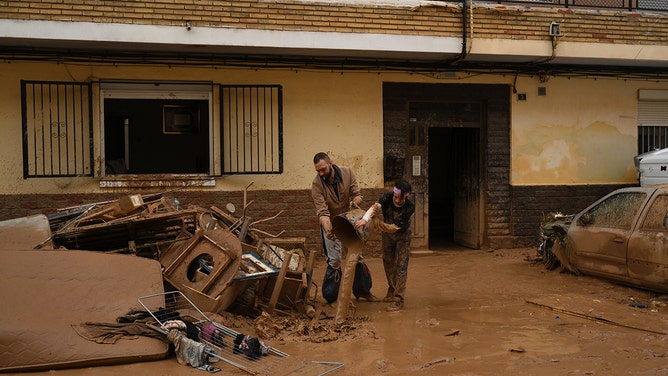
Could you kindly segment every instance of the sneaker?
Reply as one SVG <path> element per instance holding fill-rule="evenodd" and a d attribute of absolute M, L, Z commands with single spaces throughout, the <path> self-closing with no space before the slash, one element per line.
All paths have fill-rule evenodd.
<path fill-rule="evenodd" d="M 393 301 L 386 309 L 386 311 L 391 312 L 393 312 L 401 310 L 403 307 L 403 301 Z"/>
<path fill-rule="evenodd" d="M 380 302 L 380 299 L 375 296 L 370 292 L 368 293 L 369 294 L 356 296 L 357 299 L 364 299 L 370 302 Z"/>

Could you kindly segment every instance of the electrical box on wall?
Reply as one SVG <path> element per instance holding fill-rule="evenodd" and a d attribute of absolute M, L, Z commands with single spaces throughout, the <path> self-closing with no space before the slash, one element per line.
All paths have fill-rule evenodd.
<path fill-rule="evenodd" d="M 420 176 L 421 174 L 421 156 L 417 155 L 413 155 L 415 156 L 412 156 L 412 176 Z"/>

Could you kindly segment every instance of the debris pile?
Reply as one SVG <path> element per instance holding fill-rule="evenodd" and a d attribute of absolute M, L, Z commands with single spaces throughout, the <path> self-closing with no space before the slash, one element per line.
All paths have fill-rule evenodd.
<path fill-rule="evenodd" d="M 296 311 L 313 315 L 315 299 L 309 295 L 315 252 L 311 252 L 307 260 L 305 252 L 305 238 L 280 238 L 284 231 L 276 236 L 256 228 L 256 224 L 277 218 L 282 212 L 272 217 L 254 221 L 245 214 L 251 203 L 247 202 L 246 193 L 249 184 L 244 192 L 243 212 L 236 218 L 236 207 L 230 203 L 224 209 L 214 206 L 207 208 L 196 206 L 182 208 L 178 199 L 164 194 L 142 195 L 125 195 L 114 201 L 94 203 L 62 209 L 47 216 L 50 236 L 32 248 L 79 250 L 128 254 L 157 260 L 161 263 L 166 290 L 179 290 L 203 311 L 217 313 L 230 309 L 236 313 L 254 317 L 265 311 Z M 12 230 L 13 222 L 0 230 Z M 24 225 L 22 220 L 16 226 Z"/>
<path fill-rule="evenodd" d="M 244 190 L 243 209 L 239 214 L 233 204 L 227 204 L 225 208 L 193 206 L 183 207 L 177 198 L 164 194 L 123 196 L 116 200 L 92 203 L 61 209 L 49 215 L 35 215 L 0 222 L 0 250 L 9 261 L 15 258 L 21 262 L 8 264 L 2 282 L 16 291 L 28 291 L 37 276 L 54 284 L 48 291 L 62 291 L 52 298 L 63 303 L 57 316 L 68 319 L 62 322 L 39 320 L 27 320 L 15 310 L 37 311 L 28 295 L 16 297 L 4 314 L 13 320 L 0 328 L 4 336 L 25 346 L 13 346 L 28 356 L 17 361 L 14 352 L 0 358 L 0 370 L 37 370 L 77 366 L 84 363 L 97 365 L 155 359 L 166 356 L 166 342 L 177 351 L 196 350 L 196 357 L 177 357 L 179 363 L 213 372 L 220 369 L 210 364 L 212 357 L 249 372 L 269 374 L 285 365 L 286 354 L 270 347 L 260 357 L 257 351 L 268 337 L 278 340 L 281 336 L 306 336 L 313 342 L 332 341 L 357 329 L 364 321 L 350 319 L 330 327 L 320 320 L 331 318 L 318 302 L 317 288 L 311 288 L 316 251 L 305 252 L 305 238 L 270 234 L 255 227 L 259 223 L 275 219 L 281 212 L 269 218 L 254 220 L 246 215 L 249 204 Z M 129 336 L 155 341 L 153 330 L 162 337 L 154 347 L 129 341 L 114 341 L 114 347 L 89 346 L 91 341 L 98 343 L 100 329 L 117 328 L 119 318 L 134 310 L 137 298 L 152 319 L 142 323 L 151 328 Z M 202 335 L 187 340 L 179 322 L 159 316 L 159 312 L 196 312 L 183 320 L 184 325 L 194 324 Z M 31 353 L 22 350 L 33 343 L 33 338 L 40 338 L 47 351 Z M 245 334 L 230 328 L 240 317 L 253 318 L 253 324 L 246 320 Z M 66 350 L 80 354 L 75 357 L 65 351 L 51 351 L 62 338 L 67 338 Z M 82 317 L 75 318 L 67 311 L 78 301 L 82 308 L 74 308 Z M 118 299 L 110 294 L 117 289 L 123 290 Z M 103 339 L 119 334 L 103 332 Z M 105 295 L 96 291 L 112 291 Z M 127 334 L 124 325 L 120 330 Z"/>

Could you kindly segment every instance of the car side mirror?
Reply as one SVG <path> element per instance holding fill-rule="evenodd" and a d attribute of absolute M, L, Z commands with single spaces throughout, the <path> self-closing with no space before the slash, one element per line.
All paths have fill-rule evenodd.
<path fill-rule="evenodd" d="M 590 214 L 589 213 L 585 213 L 578 218 L 578 224 L 584 226 L 588 225 L 588 224 L 592 223 L 592 219 Z"/>

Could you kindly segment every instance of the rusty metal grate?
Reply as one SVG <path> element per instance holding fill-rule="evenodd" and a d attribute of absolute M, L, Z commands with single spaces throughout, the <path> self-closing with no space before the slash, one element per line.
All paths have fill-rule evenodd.
<path fill-rule="evenodd" d="M 223 174 L 266 173 L 281 173 L 283 169 L 282 130 L 282 87 L 278 85 L 259 85 L 245 86 L 221 85 L 221 149 L 223 165 Z"/>
<path fill-rule="evenodd" d="M 21 80 L 23 147 L 24 178 L 51 177 L 93 176 L 93 140 L 92 107 L 92 89 L 90 83 L 29 81 Z"/>

